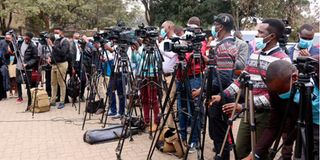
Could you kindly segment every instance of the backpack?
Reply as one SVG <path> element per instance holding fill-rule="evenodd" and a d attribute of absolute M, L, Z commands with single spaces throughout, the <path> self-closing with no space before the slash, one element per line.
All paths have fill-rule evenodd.
<path fill-rule="evenodd" d="M 72 56 L 70 50 L 71 46 L 68 39 L 64 37 L 63 37 L 60 42 L 60 46 L 62 46 L 63 42 L 66 40 L 67 40 L 69 44 L 69 48 L 67 52 L 66 59 L 70 65 L 72 61 Z"/>

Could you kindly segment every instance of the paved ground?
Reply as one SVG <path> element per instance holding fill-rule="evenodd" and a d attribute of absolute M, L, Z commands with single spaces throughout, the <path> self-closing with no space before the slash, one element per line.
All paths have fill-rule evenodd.
<path fill-rule="evenodd" d="M 65 108 L 60 110 L 53 108 L 48 112 L 37 114 L 32 118 L 31 112 L 23 113 L 26 105 L 26 97 L 24 103 L 20 104 L 15 103 L 16 98 L 10 98 L 4 101 L 0 101 L 0 159 L 3 160 L 85 160 L 115 160 L 116 158 L 115 149 L 118 141 L 92 145 L 90 145 L 84 142 L 82 138 L 85 130 L 101 128 L 99 121 L 100 116 L 93 116 L 91 120 L 88 121 L 83 132 L 81 128 L 84 113 L 78 114 L 75 110 L 75 108 L 71 107 L 71 104 L 67 104 Z M 148 137 L 148 134 L 144 133 L 143 134 L 134 136 L 134 141 L 130 142 L 126 139 L 122 156 L 123 160 L 142 160 L 146 159 L 151 142 Z M 212 159 L 214 154 L 212 151 L 212 141 L 207 137 L 205 149 L 205 159 Z M 178 159 L 171 155 L 164 154 L 156 150 L 153 159 L 159 160 Z M 189 155 L 190 159 L 196 159 L 196 153 Z M 113 123 L 119 123 L 116 120 L 108 119 L 108 122 Z M 234 126 L 234 134 L 237 129 L 238 122 Z M 82 103 L 82 107 L 84 107 L 84 103 Z"/>

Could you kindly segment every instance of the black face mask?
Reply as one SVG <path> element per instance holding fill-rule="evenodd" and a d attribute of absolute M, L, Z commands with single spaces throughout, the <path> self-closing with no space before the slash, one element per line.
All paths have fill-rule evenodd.
<path fill-rule="evenodd" d="M 5 40 L 7 44 L 10 44 L 11 42 L 9 40 Z"/>

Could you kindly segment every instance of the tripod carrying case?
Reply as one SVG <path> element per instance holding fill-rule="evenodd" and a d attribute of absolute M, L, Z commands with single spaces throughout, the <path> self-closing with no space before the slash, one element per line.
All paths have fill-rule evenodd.
<path fill-rule="evenodd" d="M 107 128 L 101 129 L 89 130 L 84 133 L 83 138 L 84 142 L 91 144 L 94 144 L 108 141 L 117 140 L 118 140 L 122 132 L 123 126 L 124 125 L 115 125 Z M 133 135 L 137 134 L 139 132 L 137 127 L 132 127 L 131 130 Z M 124 136 L 128 137 L 130 135 L 128 134 Z"/>
<path fill-rule="evenodd" d="M 34 108 L 36 113 L 46 112 L 50 110 L 50 105 L 49 98 L 46 91 L 43 89 L 37 89 L 36 91 L 34 87 L 33 89 L 31 89 L 32 104 L 31 105 L 31 110 L 32 112 Z M 37 92 L 37 94 L 35 97 L 35 93 Z"/>

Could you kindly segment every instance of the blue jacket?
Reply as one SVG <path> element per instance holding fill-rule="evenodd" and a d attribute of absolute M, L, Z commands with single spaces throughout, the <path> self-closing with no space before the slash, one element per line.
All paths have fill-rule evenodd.
<path fill-rule="evenodd" d="M 309 50 L 309 52 L 311 56 L 318 55 L 320 50 L 318 50 L 320 49 L 314 46 L 312 46 Z M 293 46 L 288 49 L 289 55 L 288 55 L 292 61 L 293 59 L 293 57 L 294 49 L 296 45 Z"/>

